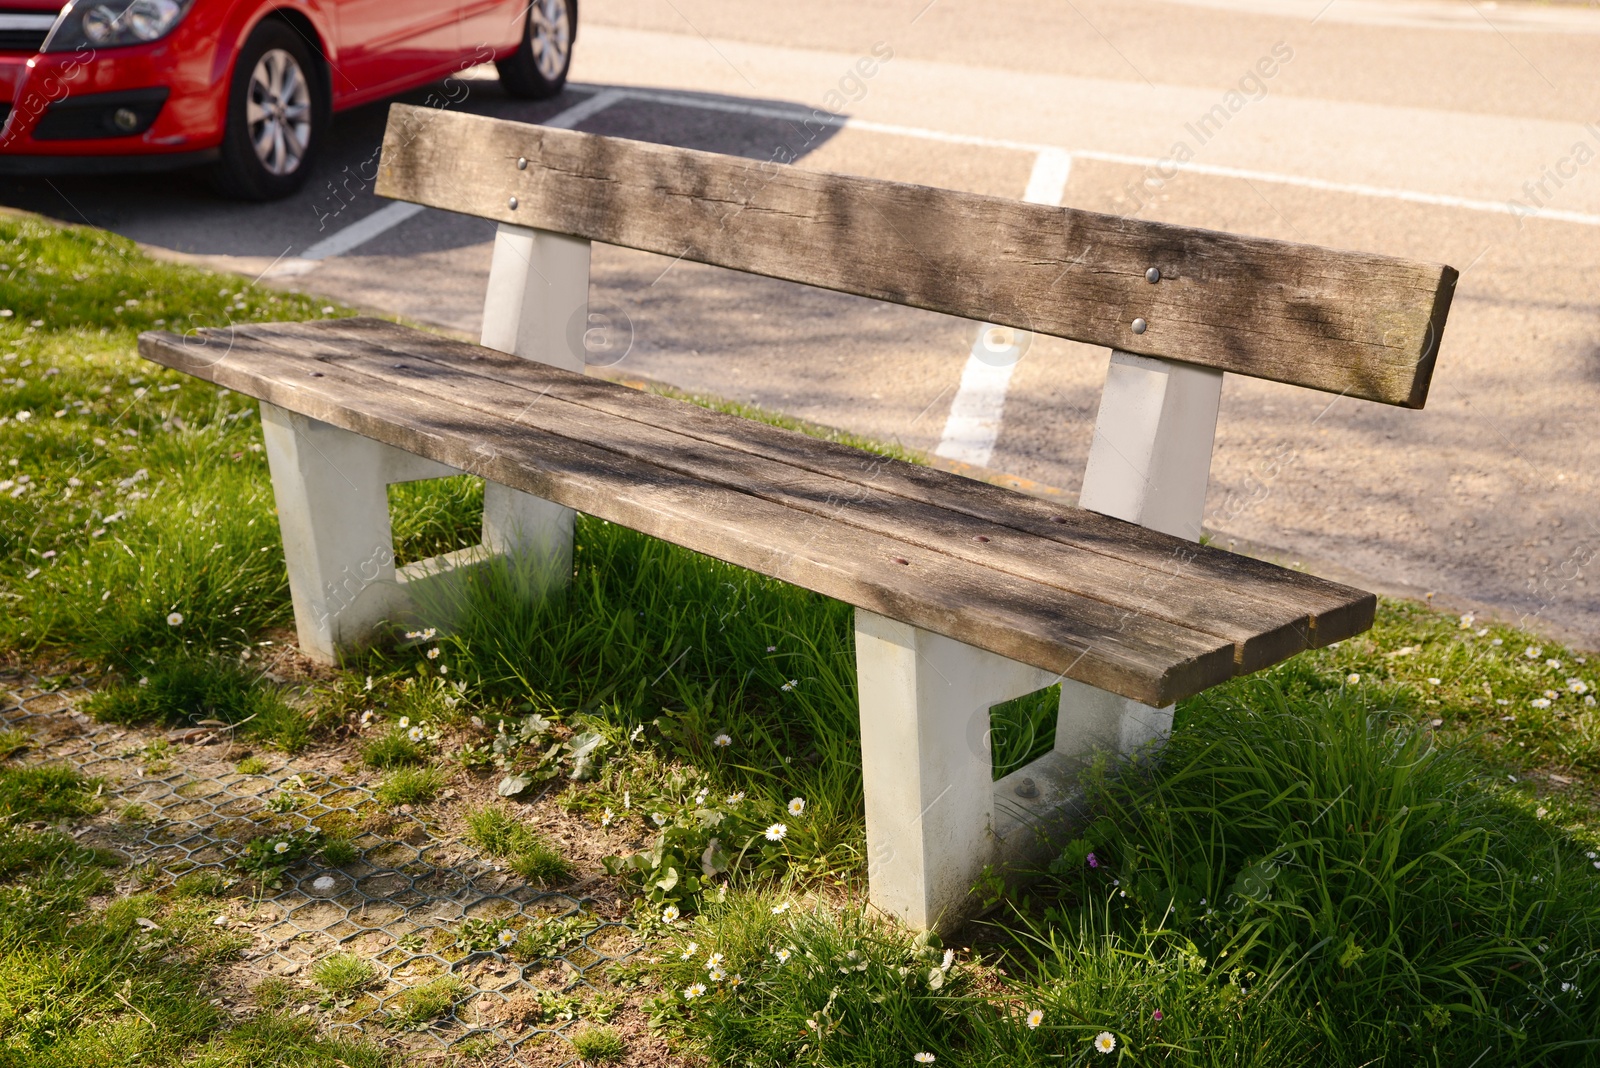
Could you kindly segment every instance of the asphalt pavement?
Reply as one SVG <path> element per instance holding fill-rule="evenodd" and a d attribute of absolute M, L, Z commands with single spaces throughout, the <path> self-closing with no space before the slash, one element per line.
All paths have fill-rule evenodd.
<path fill-rule="evenodd" d="M 792 153 L 798 165 L 1017 197 L 1051 184 L 1069 206 L 1448 263 L 1463 271 L 1426 410 L 1406 411 L 1228 376 L 1205 521 L 1217 540 L 1337 577 L 1487 612 L 1600 649 L 1600 604 L 1590 566 L 1600 548 L 1600 442 L 1594 432 L 1600 376 L 1600 9 L 1418 0 L 1046 0 L 844 2 L 768 7 L 723 0 L 586 0 L 569 91 L 541 105 L 507 99 L 486 68 L 404 99 L 533 122 L 577 120 L 577 129 L 764 158 Z M 752 402 L 932 452 L 940 447 L 974 339 L 971 322 L 596 245 L 591 305 L 617 325 L 595 368 Z M 301 195 L 269 206 L 221 202 L 194 176 L 0 180 L 0 203 L 106 228 L 215 266 L 476 336 L 493 226 L 432 210 L 409 213 L 373 196 L 370 179 L 387 107 L 383 104 L 341 115 L 319 172 Z M 1003 386 L 986 466 L 1076 495 L 1107 363 L 1105 350 L 1036 337 Z M 848 117 L 813 137 L 791 120 L 815 107 Z"/>

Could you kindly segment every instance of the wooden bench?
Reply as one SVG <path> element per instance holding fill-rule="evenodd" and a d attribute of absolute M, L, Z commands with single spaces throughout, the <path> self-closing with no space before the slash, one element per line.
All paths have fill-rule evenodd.
<path fill-rule="evenodd" d="M 918 927 L 959 919 L 982 866 L 1027 855 L 1072 803 L 1074 769 L 1100 749 L 1126 754 L 1165 738 L 1177 699 L 1369 628 L 1376 602 L 1369 593 L 1197 544 L 1224 370 L 1410 408 L 1423 405 L 1456 274 L 1451 268 L 796 168 L 399 104 L 391 110 L 378 184 L 380 194 L 497 221 L 481 347 L 367 318 L 142 335 L 145 357 L 259 399 L 302 651 L 330 661 L 371 641 L 383 621 L 405 618 L 422 582 L 447 582 L 471 561 L 502 552 L 542 566 L 554 582 L 570 577 L 574 508 L 855 605 L 870 892 L 876 905 Z M 1078 510 L 627 388 L 582 374 L 592 240 L 1112 347 L 1113 352 Z M 486 479 L 482 548 L 425 565 L 395 568 L 386 485 L 460 472 Z M 1061 682 L 1055 752 L 995 783 L 986 743 L 990 706 Z"/>

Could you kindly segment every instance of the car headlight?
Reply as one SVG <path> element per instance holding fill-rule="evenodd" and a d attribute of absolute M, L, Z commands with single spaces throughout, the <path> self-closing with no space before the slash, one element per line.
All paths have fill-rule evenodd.
<path fill-rule="evenodd" d="M 150 43 L 170 33 L 191 7 L 193 0 L 73 0 L 61 13 L 42 49 L 46 52 L 88 51 Z"/>

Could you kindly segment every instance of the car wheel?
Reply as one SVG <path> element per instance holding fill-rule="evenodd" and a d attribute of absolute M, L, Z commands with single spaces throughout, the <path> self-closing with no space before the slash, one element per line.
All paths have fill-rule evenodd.
<path fill-rule="evenodd" d="M 306 182 L 331 114 L 319 62 L 301 36 L 282 21 L 266 20 L 254 30 L 237 56 L 229 95 L 226 131 L 214 177 L 223 194 L 236 198 L 262 201 L 282 198 L 295 192 Z"/>
<path fill-rule="evenodd" d="M 577 0 L 529 0 L 522 42 L 515 54 L 496 63 L 502 85 L 510 95 L 528 99 L 547 99 L 560 93 L 567 78 L 577 26 Z"/>

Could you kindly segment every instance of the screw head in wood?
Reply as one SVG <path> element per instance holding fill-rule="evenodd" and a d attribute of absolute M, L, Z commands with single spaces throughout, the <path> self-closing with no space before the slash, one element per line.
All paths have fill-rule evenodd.
<path fill-rule="evenodd" d="M 518 207 L 518 200 L 514 195 L 508 199 L 508 206 L 510 210 L 516 210 Z"/>
<path fill-rule="evenodd" d="M 518 170 L 526 170 L 529 161 L 524 157 L 519 157 L 516 162 L 516 166 Z"/>
<path fill-rule="evenodd" d="M 1150 267 L 1145 273 L 1146 281 L 1152 284 L 1158 283 L 1161 278 L 1161 273 L 1159 268 L 1155 267 Z"/>
<path fill-rule="evenodd" d="M 1142 318 L 1137 318 L 1132 321 L 1131 328 L 1133 333 L 1138 334 L 1143 334 L 1147 328 L 1146 320 Z"/>

